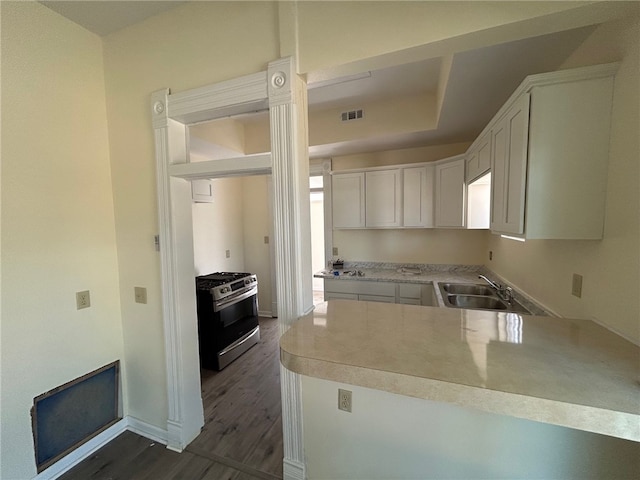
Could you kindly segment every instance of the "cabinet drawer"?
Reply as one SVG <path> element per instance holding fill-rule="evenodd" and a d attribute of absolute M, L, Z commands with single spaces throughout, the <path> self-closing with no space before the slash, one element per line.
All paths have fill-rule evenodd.
<path fill-rule="evenodd" d="M 398 302 L 399 304 L 414 305 L 420 305 L 422 304 L 420 299 L 408 298 L 399 298 Z"/>
<path fill-rule="evenodd" d="M 395 296 L 368 295 L 358 295 L 358 300 L 363 301 L 377 302 L 386 303 L 395 303 Z"/>
<path fill-rule="evenodd" d="M 361 281 L 357 280 L 339 280 L 325 279 L 325 292 L 350 293 L 354 294 L 375 295 L 391 296 L 395 297 L 395 284 L 386 282 Z"/>
<path fill-rule="evenodd" d="M 341 299 L 358 300 L 358 294 L 343 293 L 329 292 L 325 292 L 325 293 L 324 297 L 325 301 L 332 299 Z"/>
<path fill-rule="evenodd" d="M 404 284 L 399 284 L 399 297 L 403 298 L 416 299 L 420 300 L 421 296 L 422 288 L 420 284 L 408 284 L 402 283 Z"/>

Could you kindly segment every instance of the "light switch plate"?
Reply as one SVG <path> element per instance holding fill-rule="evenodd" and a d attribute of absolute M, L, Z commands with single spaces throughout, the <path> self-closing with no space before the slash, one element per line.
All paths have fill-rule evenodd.
<path fill-rule="evenodd" d="M 572 295 L 577 296 L 575 297 L 581 298 L 582 287 L 582 283 L 583 279 L 582 275 L 576 274 L 574 272 L 572 280 Z"/>
<path fill-rule="evenodd" d="M 146 304 L 147 302 L 147 292 L 146 288 L 142 287 L 134 287 L 135 302 L 138 303 L 142 304 Z"/>

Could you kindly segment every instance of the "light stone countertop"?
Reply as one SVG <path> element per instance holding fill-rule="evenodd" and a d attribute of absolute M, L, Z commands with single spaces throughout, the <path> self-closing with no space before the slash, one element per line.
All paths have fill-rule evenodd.
<path fill-rule="evenodd" d="M 636 441 L 640 441 L 640 348 L 591 321 L 472 310 L 341 300 L 332 300 L 316 306 L 315 311 L 297 321 L 280 339 L 281 362 L 287 369 L 304 375 L 371 388 L 408 396 L 450 403 L 482 410 Z"/>
<path fill-rule="evenodd" d="M 344 269 L 338 270 L 327 269 L 314 273 L 315 278 L 331 279 L 340 281 L 349 280 L 379 282 L 408 283 L 421 284 L 434 284 L 434 293 L 440 307 L 445 307 L 441 292 L 438 287 L 438 283 L 463 283 L 486 284 L 483 280 L 478 278 L 478 274 L 483 274 L 495 281 L 505 284 L 504 280 L 485 267 L 480 265 L 417 264 L 406 264 L 367 262 L 344 262 Z M 524 292 L 514 289 L 514 298 L 534 314 L 544 316 L 554 316 L 554 314 Z M 363 275 L 356 275 L 357 271 Z M 338 271 L 338 275 L 333 274 Z"/>

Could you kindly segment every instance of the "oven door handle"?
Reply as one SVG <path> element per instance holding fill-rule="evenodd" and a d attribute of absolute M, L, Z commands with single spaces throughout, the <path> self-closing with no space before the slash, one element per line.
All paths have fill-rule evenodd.
<path fill-rule="evenodd" d="M 235 296 L 230 299 L 224 299 L 218 302 L 214 302 L 214 311 L 220 311 L 225 308 L 240 302 L 256 294 L 257 292 L 257 287 L 255 287 L 237 296 Z"/>
<path fill-rule="evenodd" d="M 259 326 L 257 326 L 246 334 L 218 353 L 219 356 L 224 356 L 229 352 L 243 344 L 256 334 L 259 330 Z"/>

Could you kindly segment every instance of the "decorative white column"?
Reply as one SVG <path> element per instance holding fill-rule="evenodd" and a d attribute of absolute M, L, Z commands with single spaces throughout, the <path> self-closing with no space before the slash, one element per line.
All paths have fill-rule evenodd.
<path fill-rule="evenodd" d="M 191 224 L 191 191 L 189 182 L 169 177 L 170 164 L 182 162 L 186 159 L 185 125 L 168 117 L 168 88 L 153 93 L 151 97 L 152 120 L 155 142 L 162 289 L 162 302 L 165 336 L 165 352 L 167 375 L 167 399 L 168 407 L 167 430 L 167 448 L 180 452 L 199 434 L 204 421 L 200 387 L 199 365 L 197 349 L 192 346 L 197 344 L 195 298 L 189 287 L 193 283 Z"/>
<path fill-rule="evenodd" d="M 278 297 L 278 313 L 281 333 L 285 332 L 293 322 L 305 312 L 304 298 L 305 272 L 311 270 L 305 268 L 305 263 L 310 261 L 310 256 L 304 254 L 306 248 L 304 232 L 309 230 L 309 213 L 304 211 L 304 205 L 308 205 L 308 151 L 304 123 L 306 119 L 305 88 L 296 88 L 299 80 L 295 72 L 292 57 L 269 63 L 268 73 L 273 187 L 274 191 L 274 233 L 276 249 L 276 270 Z M 281 385 L 284 451 L 283 468 L 283 480 L 304 480 L 305 474 L 303 439 L 301 377 L 281 366 Z"/>

